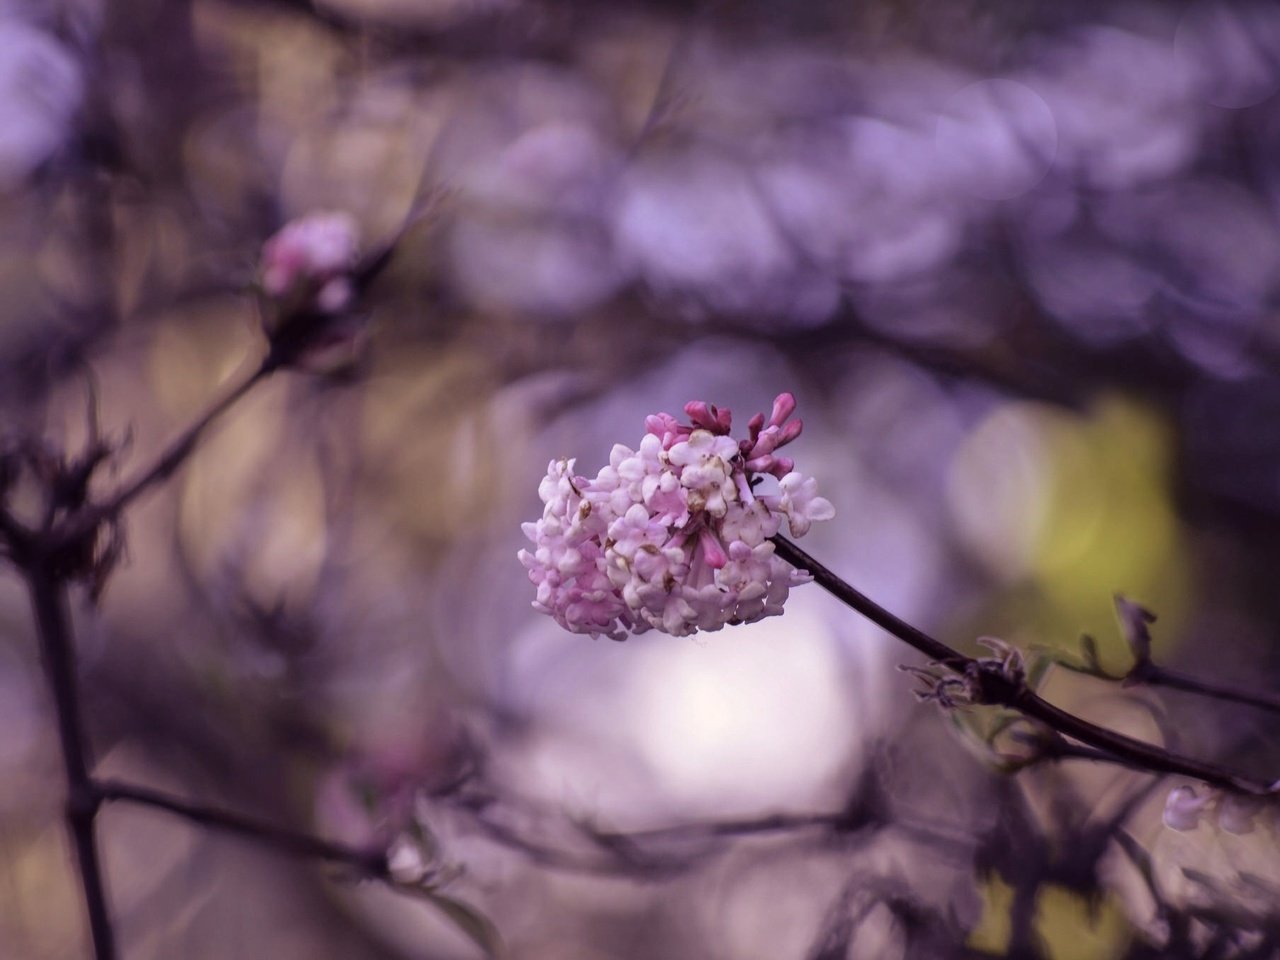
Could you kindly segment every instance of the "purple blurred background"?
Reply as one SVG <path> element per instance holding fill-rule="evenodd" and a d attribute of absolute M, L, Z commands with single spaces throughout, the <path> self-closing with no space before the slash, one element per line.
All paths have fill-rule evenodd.
<path fill-rule="evenodd" d="M 1265 3 L 709 3 L 468 0 L 3 0 L 0 10 L 0 412 L 6 430 L 80 441 L 87 379 L 96 382 L 107 429 L 133 433 L 124 469 L 146 460 L 262 349 L 252 285 L 261 242 L 288 219 L 320 208 L 351 211 L 372 248 L 421 211 L 371 298 L 369 350 L 353 369 L 277 378 L 235 410 L 173 481 L 130 515 L 128 559 L 99 604 L 76 609 L 90 727 L 101 770 L 355 842 L 371 829 L 348 789 L 357 772 L 419 796 L 419 813 L 464 873 L 451 889 L 494 919 L 515 958 L 1175 957 L 1170 930 L 1188 923 L 1193 956 L 1274 956 L 1280 868 L 1272 825 L 1243 837 L 1159 826 L 1167 783 L 1076 763 L 1002 775 L 967 715 L 949 716 L 911 697 L 910 653 L 811 586 L 796 590 L 785 617 L 690 640 L 650 634 L 620 645 L 567 634 L 529 608 L 533 593 L 515 556 L 548 459 L 569 455 L 593 475 L 614 442 L 637 443 L 646 414 L 705 398 L 745 419 L 790 389 L 807 426 L 793 454 L 838 510 L 805 547 L 896 613 L 971 651 L 979 634 L 1070 652 L 1087 631 L 1111 670 L 1128 667 L 1111 600 L 1117 590 L 1154 608 L 1158 660 L 1260 690 L 1280 683 L 1280 312 L 1280 8 Z M 125 957 L 465 958 L 475 950 L 428 905 L 142 811 L 108 809 L 100 824 Z M 63 831 L 55 730 L 20 584 L 0 577 L 0 956 L 52 960 L 85 955 L 79 896 Z M 1280 764 L 1272 720 L 1257 712 L 1054 673 L 1047 695 L 1095 719 L 1271 780 Z M 592 832 L 666 829 L 626 859 L 592 844 Z M 858 823 L 778 826 L 759 818 L 849 809 L 868 815 Z"/>

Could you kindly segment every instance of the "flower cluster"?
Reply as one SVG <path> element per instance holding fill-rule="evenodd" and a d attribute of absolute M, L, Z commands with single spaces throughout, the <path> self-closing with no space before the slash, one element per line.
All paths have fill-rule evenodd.
<path fill-rule="evenodd" d="M 1225 832 L 1238 835 L 1252 833 L 1258 814 L 1274 814 L 1274 806 L 1262 798 L 1238 796 L 1210 789 L 1203 792 L 1190 785 L 1181 785 L 1173 789 L 1167 797 L 1162 819 L 1167 827 L 1182 832 L 1195 830 L 1203 818 L 1209 817 Z M 1273 792 L 1280 787 L 1278 783 L 1272 787 Z"/>
<path fill-rule="evenodd" d="M 323 314 L 338 314 L 350 306 L 355 296 L 351 275 L 357 260 L 358 229 L 354 219 L 345 212 L 317 212 L 291 221 L 269 239 L 263 247 L 261 274 L 262 289 L 270 297 L 280 300 L 300 295 L 308 299 L 313 307 Z"/>
<path fill-rule="evenodd" d="M 685 405 L 689 425 L 664 412 L 645 419 L 646 433 L 636 450 L 615 444 L 608 463 L 593 480 L 574 474 L 574 460 L 552 460 L 538 491 L 545 505 L 542 519 L 522 526 L 533 547 L 518 554 L 538 592 L 533 607 L 554 617 L 566 630 L 620 640 L 651 628 L 679 636 L 780 614 L 791 587 L 809 578 L 776 556 L 769 538 L 777 534 L 785 517 L 794 536 L 804 536 L 813 521 L 833 517 L 832 503 L 817 495 L 815 480 L 795 471 L 793 461 L 775 452 L 801 434 L 802 421 L 790 419 L 797 403 L 785 392 L 776 399 L 769 419 L 760 413 L 749 422 L 747 439 L 730 438 L 731 412 L 700 401 Z"/>

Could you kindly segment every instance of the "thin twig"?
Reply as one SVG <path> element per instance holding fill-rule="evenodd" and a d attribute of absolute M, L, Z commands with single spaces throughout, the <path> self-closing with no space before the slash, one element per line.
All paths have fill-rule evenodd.
<path fill-rule="evenodd" d="M 155 461 L 126 483 L 104 503 L 91 510 L 90 527 L 104 519 L 114 519 L 128 505 L 153 486 L 169 477 L 188 457 L 207 428 L 253 388 L 278 368 L 278 363 L 274 355 L 268 355 L 252 372 L 217 400 L 194 422 L 169 444 Z"/>
<path fill-rule="evenodd" d="M 384 850 L 355 847 L 327 840 L 308 834 L 279 827 L 208 805 L 194 803 L 155 789 L 115 780 L 91 781 L 92 794 L 101 802 L 123 802 L 165 811 L 195 824 L 248 838 L 296 856 L 312 858 L 351 867 L 365 877 L 386 880 L 390 879 L 386 854 Z"/>
<path fill-rule="evenodd" d="M 1055 706 L 1037 695 L 1021 680 L 989 667 L 981 661 L 963 654 L 897 617 L 848 584 L 792 542 L 780 536 L 771 537 L 778 556 L 794 566 L 811 574 L 816 582 L 838 599 L 896 637 L 927 656 L 935 663 L 973 681 L 980 688 L 981 702 L 1008 706 L 1066 736 L 1112 755 L 1133 768 L 1150 772 L 1188 776 L 1233 793 L 1262 796 L 1270 794 L 1266 784 L 1239 776 L 1227 770 L 1106 729 Z"/>
<path fill-rule="evenodd" d="M 89 503 L 73 513 L 64 524 L 54 524 L 56 513 L 51 510 L 45 519 L 43 536 L 51 553 L 76 547 L 94 536 L 103 524 L 111 525 L 117 522 L 125 508 L 155 485 L 169 478 L 189 457 L 208 428 L 256 386 L 282 366 L 279 356 L 273 350 L 247 375 L 208 407 L 203 414 L 170 443 L 155 460 L 100 504 Z M 9 528 L 0 528 L 14 548 L 21 546 L 23 530 L 11 523 Z M 104 446 L 100 455 L 96 455 L 84 477 L 86 483 L 92 468 L 107 454 Z M 84 490 L 77 492 L 77 498 L 83 499 Z"/>
<path fill-rule="evenodd" d="M 1098 662 L 1093 638 L 1081 638 L 1086 647 L 1089 674 L 1130 686 L 1142 684 L 1180 690 L 1212 698 L 1244 704 L 1280 713 L 1280 697 L 1269 694 L 1240 690 L 1224 684 L 1206 681 L 1164 667 L 1155 663 L 1152 656 L 1153 641 L 1150 626 L 1158 620 L 1155 613 L 1120 594 L 1114 597 L 1116 612 L 1124 637 L 1134 656 L 1134 663 L 1125 675 L 1117 677 L 1106 672 Z"/>
<path fill-rule="evenodd" d="M 1149 661 L 1143 670 L 1132 673 L 1125 678 L 1129 683 L 1175 689 L 1215 699 L 1248 705 L 1280 714 L 1280 696 L 1258 692 L 1242 690 L 1223 684 L 1202 680 L 1184 673 L 1166 668 Z"/>

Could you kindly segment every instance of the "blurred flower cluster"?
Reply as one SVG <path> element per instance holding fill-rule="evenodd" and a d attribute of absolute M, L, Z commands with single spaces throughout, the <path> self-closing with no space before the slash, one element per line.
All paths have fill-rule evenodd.
<path fill-rule="evenodd" d="M 1275 803 L 1266 799 L 1234 795 L 1190 785 L 1179 785 L 1168 794 L 1164 810 L 1163 819 L 1166 826 L 1177 831 L 1194 831 L 1206 817 L 1215 822 L 1220 829 L 1232 834 L 1241 835 L 1253 832 L 1258 816 L 1274 820 L 1276 814 Z"/>

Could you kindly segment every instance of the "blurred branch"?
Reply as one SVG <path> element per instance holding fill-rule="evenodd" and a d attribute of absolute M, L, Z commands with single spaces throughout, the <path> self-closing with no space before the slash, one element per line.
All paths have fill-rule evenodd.
<path fill-rule="evenodd" d="M 1160 665 L 1152 658 L 1149 625 L 1157 620 L 1154 612 L 1118 594 L 1115 598 L 1116 611 L 1126 640 L 1134 657 L 1134 663 L 1127 672 L 1120 674 L 1107 671 L 1099 661 L 1095 640 L 1087 634 L 1081 638 L 1083 660 L 1077 660 L 1061 653 L 1050 653 L 1053 662 L 1071 671 L 1125 686 L 1141 685 L 1174 689 L 1214 699 L 1241 704 L 1280 714 L 1280 696 L 1264 692 L 1245 690 L 1223 683 L 1205 680 Z"/>
<path fill-rule="evenodd" d="M 971 857 L 976 841 L 962 826 L 941 824 L 932 819 L 907 816 L 888 806 L 876 770 L 868 768 L 855 786 L 842 809 L 821 812 L 773 813 L 750 817 L 692 822 L 628 831 L 604 829 L 588 817 L 567 817 L 558 809 L 547 809 L 530 800 L 489 789 L 464 788 L 464 782 L 434 796 L 437 800 L 467 814 L 473 824 L 492 841 L 526 856 L 531 862 L 546 868 L 600 876 L 632 875 L 662 877 L 688 870 L 714 851 L 723 842 L 746 838 L 811 833 L 825 842 L 846 839 L 856 843 L 866 842 L 890 828 L 910 842 L 924 846 L 940 856 Z"/>
<path fill-rule="evenodd" d="M 1156 621 L 1156 614 L 1119 594 L 1115 596 L 1115 607 L 1127 642 L 1135 658 L 1134 664 L 1127 674 L 1117 679 L 1126 686 L 1141 684 L 1177 689 L 1212 698 L 1249 705 L 1274 712 L 1280 713 L 1280 696 L 1241 690 L 1222 684 L 1202 680 L 1155 664 L 1151 654 L 1152 643 L 1149 626 Z"/>
<path fill-rule="evenodd" d="M 485 59 L 504 56 L 561 61 L 571 58 L 572 22 L 577 12 L 573 4 L 542 4 L 533 9 L 512 8 L 504 5 L 479 4 L 473 12 L 439 17 L 424 16 L 416 21 L 411 17 L 387 18 L 345 12 L 337 6 L 311 0 L 229 0 L 229 6 L 274 10 L 305 17 L 337 35 L 374 43 L 389 52 L 460 60 Z"/>
<path fill-rule="evenodd" d="M 1131 671 L 1123 680 L 1131 684 L 1142 684 L 1180 690 L 1211 698 L 1248 705 L 1280 714 L 1280 696 L 1242 690 L 1223 684 L 1203 680 L 1151 663 L 1140 672 Z"/>
<path fill-rule="evenodd" d="M 115 939 L 96 847 L 95 818 L 104 800 L 125 801 L 163 809 L 199 824 L 240 834 L 297 854 L 348 864 L 365 876 L 380 878 L 426 897 L 489 953 L 493 940 L 487 920 L 467 905 L 440 894 L 431 871 L 403 881 L 393 876 L 387 853 L 358 850 L 136 786 L 116 782 L 98 783 L 92 779 L 81 712 L 74 643 L 67 603 L 71 583 L 86 582 L 90 598 L 97 598 L 123 549 L 120 514 L 140 496 L 169 477 L 186 461 L 210 426 L 273 372 L 301 363 L 309 350 L 333 337 L 335 318 L 315 303 L 317 277 L 309 277 L 292 299 L 278 304 L 275 328 L 268 331 L 269 349 L 257 365 L 222 394 L 147 466 L 103 502 L 93 502 L 90 491 L 92 477 L 118 448 L 102 439 L 96 393 L 90 377 L 86 445 L 75 457 L 32 439 L 7 440 L 0 452 L 0 554 L 16 563 L 26 580 L 32 600 L 40 648 L 53 696 L 68 790 L 66 820 L 73 839 L 96 960 L 115 960 Z M 34 479 L 44 497 L 39 524 L 29 528 L 9 509 L 8 494 L 24 471 Z M 394 241 L 356 265 L 348 280 L 361 291 L 387 266 L 394 252 Z"/>
<path fill-rule="evenodd" d="M 780 536 L 771 537 L 778 556 L 794 566 L 811 574 L 818 584 L 847 605 L 899 639 L 926 655 L 933 663 L 956 674 L 970 703 L 1008 706 L 1066 736 L 1108 754 L 1127 766 L 1148 772 L 1188 776 L 1232 793 L 1256 796 L 1269 796 L 1269 787 L 1214 765 L 1178 754 L 1094 724 L 1049 703 L 1031 690 L 1020 670 L 1010 669 L 1010 664 L 996 660 L 969 657 L 902 620 L 845 582 L 792 542 Z M 935 698 L 947 705 L 944 679 Z"/>
<path fill-rule="evenodd" d="M 646 874 L 660 876 L 682 871 L 705 854 L 704 844 L 726 839 L 814 830 L 847 835 L 887 824 L 882 818 L 851 815 L 850 809 L 826 813 L 772 814 L 759 817 L 683 824 L 636 831 L 608 831 L 583 818 L 569 819 L 572 836 L 585 843 L 584 849 L 571 850 L 566 842 L 536 838 L 530 829 L 513 826 L 507 819 L 490 815 L 495 806 L 529 820 L 530 804 L 514 797 L 497 798 L 487 793 L 482 796 L 468 795 L 452 804 L 470 815 L 472 821 L 490 840 L 526 856 L 531 862 L 546 868 L 593 875 Z M 679 853 L 653 849 L 665 844 L 685 848 Z M 955 838 L 946 835 L 945 842 L 955 844 Z"/>
<path fill-rule="evenodd" d="M 270 353 L 253 371 L 212 404 L 203 414 L 168 445 L 158 458 L 101 505 L 91 510 L 88 522 L 91 527 L 105 519 L 114 519 L 129 504 L 153 486 L 171 476 L 192 452 L 208 427 L 278 368 L 279 364 Z"/>
<path fill-rule="evenodd" d="M 354 869 L 362 876 L 374 879 L 391 880 L 386 851 L 355 847 L 330 841 L 304 833 L 279 827 L 211 806 L 187 801 L 161 791 L 116 780 L 91 781 L 92 792 L 100 802 L 122 802 L 162 810 L 195 824 L 251 839 L 293 855 L 337 863 Z"/>
<path fill-rule="evenodd" d="M 90 780 L 86 744 L 80 707 L 75 657 L 67 608 L 67 587 L 55 573 L 49 557 L 40 557 L 25 569 L 40 640 L 40 647 L 55 704 L 61 752 L 68 788 L 65 816 L 74 844 L 96 960 L 114 960 L 117 953 L 96 844 L 95 817 L 100 803 Z"/>
<path fill-rule="evenodd" d="M 410 878 L 396 875 L 389 853 L 383 849 L 357 847 L 331 841 L 306 833 L 277 826 L 213 806 L 191 802 L 159 790 L 117 780 L 91 781 L 96 802 L 121 802 L 166 812 L 198 826 L 235 835 L 295 856 L 319 860 L 349 868 L 360 878 L 380 881 L 399 892 L 420 897 L 430 903 L 489 957 L 504 956 L 501 940 L 496 929 L 486 916 L 467 903 L 440 892 L 449 875 L 437 869 L 423 869 Z"/>

